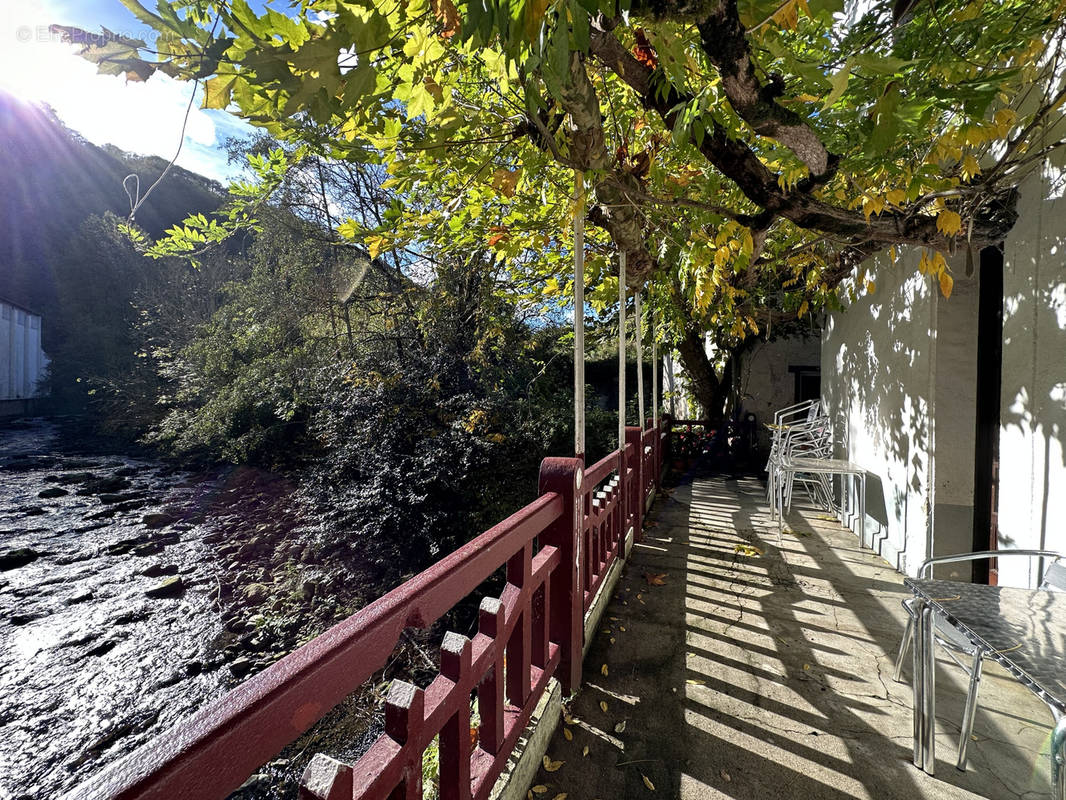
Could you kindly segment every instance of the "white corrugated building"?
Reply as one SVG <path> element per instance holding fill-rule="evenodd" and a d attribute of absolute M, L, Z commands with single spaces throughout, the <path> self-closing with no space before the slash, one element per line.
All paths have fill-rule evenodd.
<path fill-rule="evenodd" d="M 17 413 L 25 409 L 25 401 L 38 397 L 44 392 L 48 359 L 41 348 L 42 319 L 40 315 L 14 302 L 0 298 L 0 412 Z"/>

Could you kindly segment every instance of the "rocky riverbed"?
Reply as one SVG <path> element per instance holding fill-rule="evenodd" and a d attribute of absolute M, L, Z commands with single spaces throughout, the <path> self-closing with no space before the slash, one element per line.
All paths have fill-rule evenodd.
<path fill-rule="evenodd" d="M 301 536 L 292 536 L 301 519 L 285 479 L 248 469 L 219 469 L 195 475 L 149 457 L 101 454 L 100 447 L 79 448 L 51 421 L 31 420 L 0 426 L 0 800 L 54 797 L 83 781 L 357 607 L 361 599 L 348 594 L 344 603 L 331 593 L 331 581 L 301 566 Z M 358 708 L 332 718 L 332 732 L 342 731 L 349 749 L 366 736 L 368 713 Z M 292 790 L 298 766 L 284 759 L 251 781 L 248 794 L 267 776 Z M 327 744 L 332 737 L 319 730 L 316 738 Z"/>

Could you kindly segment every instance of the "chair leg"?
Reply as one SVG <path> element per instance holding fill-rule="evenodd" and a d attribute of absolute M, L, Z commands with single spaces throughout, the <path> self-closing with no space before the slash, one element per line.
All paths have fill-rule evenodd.
<path fill-rule="evenodd" d="M 967 748 L 971 738 L 974 719 L 977 703 L 983 663 L 983 651 L 979 650 L 975 653 L 972 665 L 969 688 L 964 711 L 959 742 L 957 768 L 965 772 L 967 757 Z"/>
<path fill-rule="evenodd" d="M 900 682 L 901 678 L 904 660 L 908 647 L 910 646 L 914 630 L 914 619 L 908 615 L 908 618 L 903 637 L 900 644 L 899 650 L 897 655 L 894 676 L 895 682 Z"/>

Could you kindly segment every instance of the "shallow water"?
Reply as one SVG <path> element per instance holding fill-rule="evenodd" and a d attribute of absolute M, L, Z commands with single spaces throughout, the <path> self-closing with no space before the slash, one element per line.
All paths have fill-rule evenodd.
<path fill-rule="evenodd" d="M 202 537 L 219 531 L 224 523 L 196 511 L 209 509 L 213 495 L 224 490 L 223 479 L 176 472 L 163 463 L 121 455 L 77 455 L 66 450 L 55 425 L 41 419 L 0 429 L 0 555 L 25 547 L 40 553 L 33 562 L 0 571 L 0 799 L 56 797 L 224 692 L 232 680 L 217 644 L 223 628 L 217 606 L 219 565 L 213 548 Z M 145 594 L 177 574 L 185 588 L 174 597 L 151 597 Z M 151 520 L 145 525 L 145 515 L 181 509 L 182 521 Z M 49 489 L 63 489 L 64 496 L 42 499 L 38 494 Z"/>

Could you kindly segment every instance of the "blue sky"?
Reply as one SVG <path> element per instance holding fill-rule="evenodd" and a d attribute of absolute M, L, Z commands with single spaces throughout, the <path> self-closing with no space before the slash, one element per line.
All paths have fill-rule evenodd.
<path fill-rule="evenodd" d="M 5 0 L 0 9 L 0 87 L 22 98 L 51 105 L 63 122 L 96 144 L 110 143 L 131 152 L 172 158 L 178 146 L 181 128 L 192 87 L 157 74 L 144 84 L 127 83 L 123 77 L 97 75 L 94 66 L 73 55 L 73 48 L 47 32 L 49 24 L 74 25 L 94 32 L 103 26 L 119 34 L 151 40 L 151 30 L 140 24 L 118 0 Z M 252 127 L 223 111 L 200 109 L 199 94 L 188 122 L 179 165 L 223 182 L 237 171 L 228 164 L 221 148 L 227 137 L 248 135 Z M 147 0 L 146 5 L 154 9 L 155 0 Z M 262 7 L 264 2 L 252 2 L 253 7 Z"/>

